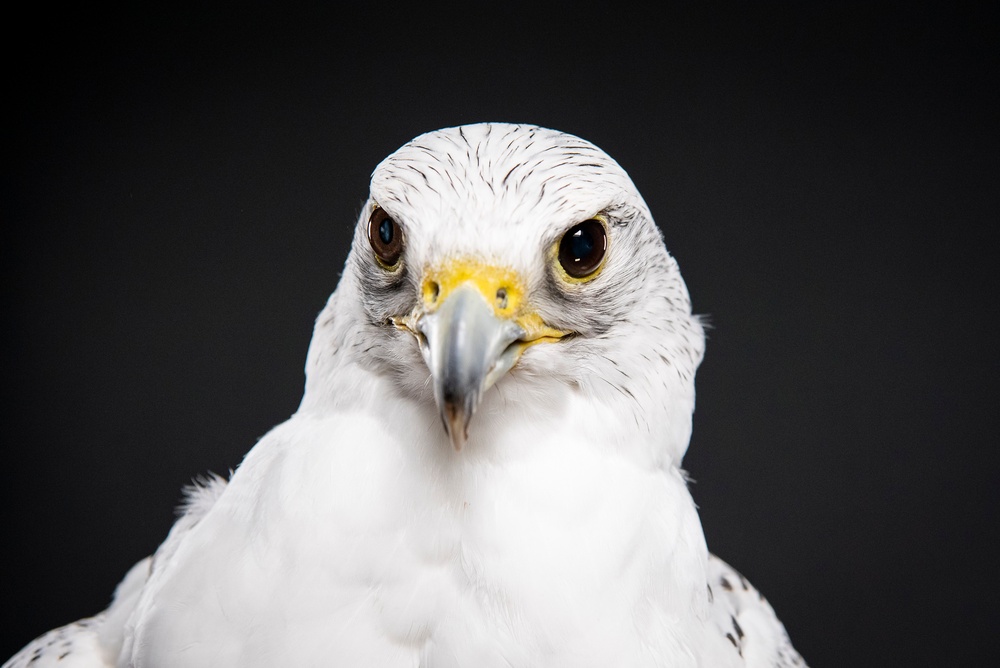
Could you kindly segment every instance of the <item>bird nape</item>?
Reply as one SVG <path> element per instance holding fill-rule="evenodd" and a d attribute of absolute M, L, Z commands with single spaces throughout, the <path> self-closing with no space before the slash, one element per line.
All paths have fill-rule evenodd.
<path fill-rule="evenodd" d="M 30 644 L 4 666 L 383 666 L 804 666 L 769 604 L 740 575 L 707 551 L 701 525 L 680 467 L 691 434 L 695 373 L 704 352 L 704 334 L 679 271 L 645 203 L 622 167 L 593 144 L 572 135 L 526 125 L 478 124 L 430 132 L 409 142 L 376 167 L 341 281 L 317 319 L 306 365 L 306 385 L 300 408 L 253 447 L 229 481 L 213 477 L 189 490 L 184 512 L 156 552 L 129 571 L 105 612 L 50 632 Z"/>

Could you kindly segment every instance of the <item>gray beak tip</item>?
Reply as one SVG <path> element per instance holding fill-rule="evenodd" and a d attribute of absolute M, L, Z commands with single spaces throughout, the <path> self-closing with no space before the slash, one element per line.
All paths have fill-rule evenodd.
<path fill-rule="evenodd" d="M 471 416 L 462 410 L 461 406 L 455 403 L 445 402 L 442 412 L 442 418 L 446 432 L 449 437 L 456 452 L 460 452 L 463 448 L 468 438 L 468 428 Z"/>
<path fill-rule="evenodd" d="M 456 453 L 461 452 L 467 439 L 467 434 L 465 434 L 463 430 L 454 430 L 450 432 L 450 436 L 452 444 Z"/>

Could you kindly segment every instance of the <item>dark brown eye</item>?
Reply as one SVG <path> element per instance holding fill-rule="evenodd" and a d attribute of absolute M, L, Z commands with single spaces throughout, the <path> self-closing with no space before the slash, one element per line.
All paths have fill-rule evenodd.
<path fill-rule="evenodd" d="M 385 268 L 394 268 L 399 261 L 402 249 L 402 234 L 399 224 L 381 207 L 376 206 L 370 217 L 368 227 L 368 238 L 376 257 Z"/>
<path fill-rule="evenodd" d="M 590 219 L 576 225 L 566 232 L 559 244 L 558 258 L 562 267 L 571 278 L 582 279 L 592 274 L 600 267 L 605 255 L 607 247 L 607 235 L 604 225 L 596 219 Z"/>

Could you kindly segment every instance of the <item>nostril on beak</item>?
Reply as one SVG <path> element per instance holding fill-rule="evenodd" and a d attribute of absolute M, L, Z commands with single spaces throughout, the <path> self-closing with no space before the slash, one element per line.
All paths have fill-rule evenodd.
<path fill-rule="evenodd" d="M 508 303 L 508 299 L 507 290 L 505 287 L 500 287 L 496 292 L 496 303 L 498 308 L 503 309 L 507 307 Z"/>
<path fill-rule="evenodd" d="M 424 288 L 424 293 L 425 301 L 433 304 L 437 302 L 440 292 L 440 286 L 436 281 L 430 280 L 425 283 Z"/>

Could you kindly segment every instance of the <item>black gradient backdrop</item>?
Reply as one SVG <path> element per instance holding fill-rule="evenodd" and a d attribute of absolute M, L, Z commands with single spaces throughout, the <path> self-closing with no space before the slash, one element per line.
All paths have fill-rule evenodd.
<path fill-rule="evenodd" d="M 956 664 L 976 657 L 996 635 L 994 570 L 987 568 L 996 538 L 998 120 L 995 22 L 965 11 L 786 5 L 733 11 L 683 5 L 651 14 L 618 9 L 590 14 L 579 7 L 497 6 L 489 14 L 264 12 L 253 9 L 36 14 L 7 26 L 24 41 L 6 44 L 3 210 L 3 406 L 6 425 L 0 483 L 0 530 L 4 556 L 0 658 L 49 628 L 102 610 L 127 567 L 156 548 L 171 524 L 180 488 L 197 474 L 234 468 L 258 437 L 296 410 L 312 320 L 336 285 L 370 172 L 380 159 L 417 133 L 483 119 L 532 122 L 579 134 L 607 150 L 632 174 L 679 261 L 696 308 L 714 323 L 699 377 L 694 436 L 687 460 L 710 548 L 742 570 L 773 602 L 798 647 L 814 666 Z"/>

